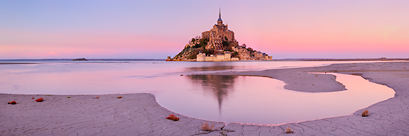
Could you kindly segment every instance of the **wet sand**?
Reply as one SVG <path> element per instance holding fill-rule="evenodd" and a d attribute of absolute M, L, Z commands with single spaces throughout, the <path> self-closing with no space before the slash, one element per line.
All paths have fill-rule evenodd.
<path fill-rule="evenodd" d="M 281 69 L 258 71 L 215 73 L 219 75 L 240 75 L 263 76 L 280 80 L 286 83 L 286 89 L 304 92 L 325 92 L 344 91 L 345 87 L 340 83 L 335 81 L 336 76 L 321 74 L 314 74 L 310 72 L 331 72 L 357 75 L 376 83 L 385 85 L 391 88 L 396 92 L 395 97 L 358 110 L 350 115 L 292 123 L 265 125 L 232 123 L 225 125 L 224 123 L 201 120 L 174 113 L 160 106 L 152 94 L 120 94 L 124 98 L 118 99 L 116 95 L 99 95 L 100 99 L 95 99 L 96 95 L 30 95 L 0 94 L 0 135 L 193 135 L 197 134 L 204 135 L 221 135 L 220 129 L 229 130 L 234 130 L 234 132 L 224 132 L 228 135 L 288 135 L 283 131 L 288 127 L 292 128 L 295 132 L 289 135 L 405 135 L 409 135 L 409 88 L 409 63 L 402 62 L 380 63 L 334 64 L 329 66 L 305 68 Z M 201 124 L 206 122 L 213 124 L 218 131 L 209 132 L 200 130 Z M 181 118 L 178 122 L 165 119 L 171 113 Z M 364 109 L 369 109 L 369 117 L 360 117 Z M 32 97 L 40 97 L 44 98 L 45 102 L 35 102 Z M 8 106 L 7 102 L 15 100 L 18 104 Z"/>

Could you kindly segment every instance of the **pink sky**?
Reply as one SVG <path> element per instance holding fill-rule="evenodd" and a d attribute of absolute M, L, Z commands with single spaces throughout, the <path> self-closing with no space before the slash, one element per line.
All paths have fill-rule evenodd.
<path fill-rule="evenodd" d="M 321 1 L 307 2 L 299 0 L 291 1 L 214 1 L 153 1 L 149 2 L 133 1 L 60 1 L 48 2 L 28 1 L 22 4 L 14 1 L 0 2 L 0 53 L 0 59 L 78 58 L 76 57 L 97 58 L 163 58 L 176 55 L 192 37 L 198 36 L 204 31 L 210 30 L 217 20 L 219 6 L 213 3 L 219 3 L 222 8 L 222 18 L 225 24 L 229 24 L 229 29 L 235 32 L 235 37 L 239 42 L 273 56 L 274 58 L 349 58 L 408 57 L 409 47 L 409 17 L 407 17 L 409 1 L 397 0 L 386 1 L 374 0 L 355 1 L 351 0 L 335 1 Z"/>

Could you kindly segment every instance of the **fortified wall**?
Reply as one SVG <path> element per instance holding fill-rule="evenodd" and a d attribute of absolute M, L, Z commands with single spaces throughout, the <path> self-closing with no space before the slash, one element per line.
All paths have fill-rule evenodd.
<path fill-rule="evenodd" d="M 231 54 L 230 52 L 226 52 L 223 54 L 212 55 L 206 56 L 206 53 L 199 53 L 197 56 L 197 60 L 195 61 L 239 61 L 239 58 L 231 58 Z"/>

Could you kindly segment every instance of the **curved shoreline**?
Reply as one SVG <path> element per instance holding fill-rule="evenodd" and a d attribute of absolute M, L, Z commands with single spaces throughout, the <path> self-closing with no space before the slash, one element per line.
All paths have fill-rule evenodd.
<path fill-rule="evenodd" d="M 236 132 L 225 132 L 229 135 L 278 135 L 285 134 L 285 128 L 290 127 L 298 135 L 396 135 L 409 134 L 409 83 L 409 69 L 406 71 L 406 62 L 384 63 L 333 64 L 328 66 L 284 69 L 276 69 L 260 71 L 215 73 L 219 75 L 244 75 L 267 76 L 283 81 L 287 84 L 284 88 L 292 90 L 307 92 L 325 92 L 342 91 L 346 87 L 332 79 L 330 75 L 319 75 L 319 78 L 307 72 L 332 72 L 359 75 L 372 82 L 385 85 L 391 88 L 396 92 L 394 98 L 379 102 L 368 107 L 370 113 L 370 117 L 361 117 L 362 109 L 357 111 L 351 115 L 327 118 L 301 122 L 276 125 L 256 125 L 231 123 L 224 127 L 224 123 L 201 120 L 174 113 L 159 105 L 152 94 L 139 93 L 135 94 L 119 94 L 124 98 L 118 99 L 116 94 L 104 95 L 98 95 L 100 99 L 93 99 L 94 95 L 31 95 L 9 94 L 0 94 L 0 109 L 0 135 L 56 135 L 60 134 L 69 135 L 182 135 L 207 134 L 219 136 L 221 131 L 206 132 L 200 130 L 201 124 L 206 122 L 215 124 L 215 128 L 232 129 Z M 320 87 L 319 91 L 302 85 L 311 83 L 311 78 L 322 84 L 316 84 L 315 87 Z M 170 114 L 174 114 L 181 119 L 175 122 L 165 119 Z M 46 100 L 41 103 L 33 102 L 32 97 L 42 97 Z M 18 105 L 8 105 L 5 101 L 17 101 Z"/>

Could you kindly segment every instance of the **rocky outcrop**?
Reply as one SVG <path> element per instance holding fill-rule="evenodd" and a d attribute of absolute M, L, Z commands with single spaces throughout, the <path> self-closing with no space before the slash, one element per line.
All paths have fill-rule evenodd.
<path fill-rule="evenodd" d="M 83 58 L 78 58 L 76 59 L 71 60 L 73 61 L 89 61 L 87 59 Z"/>

